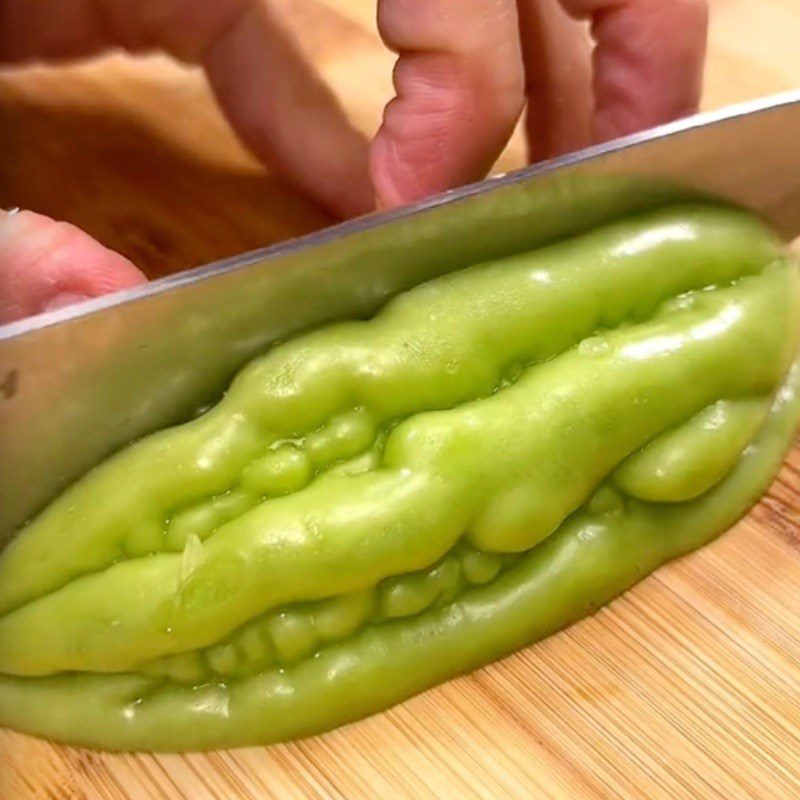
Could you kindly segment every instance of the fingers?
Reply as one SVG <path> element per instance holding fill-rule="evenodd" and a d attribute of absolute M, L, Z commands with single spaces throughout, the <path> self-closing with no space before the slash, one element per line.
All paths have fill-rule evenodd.
<path fill-rule="evenodd" d="M 28 210 L 14 214 L 0 213 L 0 323 L 8 322 L 75 302 L 139 284 L 145 281 L 145 276 L 124 257 L 106 248 L 72 225 L 57 222 Z"/>
<path fill-rule="evenodd" d="M 83 57 L 118 45 L 132 51 L 163 49 L 186 61 L 196 61 L 245 12 L 249 0 L 140 0 L 136 3 L 127 3 L 122 0 L 60 0 L 56 4 L 45 0 L 5 0 L 0 7 L 0 61 L 21 62 L 39 59 L 56 60 Z"/>
<path fill-rule="evenodd" d="M 178 57 L 203 64 L 222 106 L 245 144 L 333 212 L 350 216 L 370 209 L 372 202 L 364 139 L 352 129 L 330 91 L 319 80 L 260 0 L 64 0 L 4 0 L 0 5 L 0 60 L 87 55 L 113 45 L 136 50 L 160 47 Z M 380 205 L 394 205 L 482 177 L 499 153 L 513 129 L 525 97 L 517 15 L 514 0 L 379 0 L 379 26 L 386 43 L 400 54 L 394 77 L 397 96 L 385 110 L 384 122 L 369 152 L 369 168 Z M 590 137 L 600 141 L 694 112 L 699 102 L 708 13 L 703 0 L 560 0 L 564 9 L 577 19 L 590 19 L 597 44 L 594 55 L 594 107 Z M 584 145 L 589 137 L 586 51 L 577 27 L 555 9 L 555 0 L 519 0 L 531 112 L 528 123 L 534 159 Z"/>
<path fill-rule="evenodd" d="M 219 102 L 239 136 L 251 150 L 336 215 L 349 216 L 370 210 L 373 199 L 367 168 L 367 142 L 349 123 L 337 100 L 311 68 L 292 39 L 270 14 L 266 0 L 77 0 L 1 0 L 0 5 L 0 61 L 69 58 L 93 54 L 113 46 L 134 51 L 161 49 L 183 60 L 203 65 Z"/>
<path fill-rule="evenodd" d="M 591 124 L 593 101 L 591 70 L 591 44 L 587 26 L 569 16 L 557 0 L 518 0 L 521 39 L 526 73 L 526 92 L 528 103 L 526 122 L 530 160 L 534 162 L 587 146 L 592 143 Z"/>
<path fill-rule="evenodd" d="M 400 55 L 394 74 L 396 96 L 385 110 L 383 124 L 370 148 L 370 169 L 379 205 L 394 206 L 480 178 L 487 172 L 511 135 L 524 101 L 524 84 L 516 9 L 513 0 L 378 0 L 378 24 L 383 40 Z"/>
<path fill-rule="evenodd" d="M 562 0 L 563 7 L 574 17 L 592 19 L 592 31 L 597 44 L 594 55 L 594 89 L 596 104 L 592 125 L 594 139 L 602 141 L 675 119 L 695 112 L 699 104 L 706 44 L 708 18 L 707 5 L 703 0 Z"/>
<path fill-rule="evenodd" d="M 349 123 L 333 94 L 308 65 L 292 40 L 269 15 L 265 4 L 254 1 L 232 27 L 225 29 L 204 54 L 203 62 L 218 99 L 240 137 L 256 155 L 271 162 L 282 174 L 335 214 L 346 217 L 368 212 L 373 206 L 373 195 L 367 168 L 367 141 Z"/>
<path fill-rule="evenodd" d="M 560 0 L 519 0 L 519 24 L 526 71 L 525 93 L 529 106 L 527 121 L 531 160 L 538 160 L 664 122 L 695 111 L 700 99 L 708 13 L 702 0 Z M 386 108 L 384 123 L 370 153 L 370 168 L 380 204 L 395 205 L 478 178 L 484 173 L 505 144 L 522 105 L 512 12 L 504 2 L 441 0 L 379 0 L 379 24 L 386 43 L 401 54 L 395 73 L 396 99 Z M 590 19 L 597 44 L 592 63 L 588 30 L 576 21 Z"/>

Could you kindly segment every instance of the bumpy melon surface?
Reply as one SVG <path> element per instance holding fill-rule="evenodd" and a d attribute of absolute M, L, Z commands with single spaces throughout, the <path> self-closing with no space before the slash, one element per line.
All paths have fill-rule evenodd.
<path fill-rule="evenodd" d="M 191 749 L 275 741 L 318 731 L 367 714 L 550 633 L 606 602 L 668 559 L 700 545 L 733 523 L 764 491 L 789 444 L 799 412 L 794 362 L 800 336 L 800 281 L 797 268 L 769 230 L 745 212 L 699 205 L 663 209 L 613 223 L 549 247 L 443 276 L 398 296 L 371 320 L 339 323 L 280 344 L 242 370 L 218 405 L 193 421 L 142 439 L 98 466 L 30 522 L 0 556 L 0 723 L 66 741 L 113 749 Z"/>

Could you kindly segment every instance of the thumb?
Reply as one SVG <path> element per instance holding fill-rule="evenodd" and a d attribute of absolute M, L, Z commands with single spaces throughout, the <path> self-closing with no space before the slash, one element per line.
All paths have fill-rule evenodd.
<path fill-rule="evenodd" d="M 145 276 L 126 258 L 108 249 L 74 226 L 28 211 L 6 213 L 0 210 L 0 323 L 8 322 L 139 284 L 146 280 Z"/>

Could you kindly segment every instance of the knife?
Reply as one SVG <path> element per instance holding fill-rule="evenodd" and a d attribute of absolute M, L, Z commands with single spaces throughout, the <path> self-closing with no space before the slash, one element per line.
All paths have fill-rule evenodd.
<path fill-rule="evenodd" d="M 495 177 L 398 210 L 367 216 L 285 243 L 164 278 L 138 287 L 0 327 L 0 546 L 60 490 L 104 457 L 140 436 L 191 417 L 215 401 L 238 368 L 268 346 L 299 331 L 339 318 L 367 318 L 391 296 L 420 282 L 476 262 L 539 246 L 621 216 L 672 202 L 711 195 L 755 210 L 788 239 L 800 234 L 800 90 L 707 113 L 563 156 L 504 176 Z"/>

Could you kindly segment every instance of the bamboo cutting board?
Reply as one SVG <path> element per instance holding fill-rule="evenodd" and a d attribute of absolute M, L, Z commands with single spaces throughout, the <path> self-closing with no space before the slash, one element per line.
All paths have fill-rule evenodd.
<path fill-rule="evenodd" d="M 190 756 L 107 755 L 65 748 L 0 730 L 0 800 L 265 800 L 269 798 L 649 798 L 800 798 L 800 450 L 794 450 L 769 495 L 742 523 L 711 546 L 664 568 L 593 617 L 502 662 L 441 686 L 381 715 L 316 738 L 288 745 Z M 154 57 L 134 64 L 116 58 L 56 72 L 38 69 L 0 75 L 0 205 L 20 205 L 75 222 L 156 276 L 309 231 L 330 222 L 324 215 L 242 153 L 211 102 L 199 75 Z M 713 107 L 799 85 L 800 0 L 713 0 L 711 47 L 704 106 Z M 391 56 L 381 49 L 373 27 L 374 0 L 274 0 L 290 24 L 303 31 L 304 41 L 359 126 L 373 131 L 390 88 Z M 504 169 L 521 164 L 522 143 L 516 136 L 499 165 Z"/>

